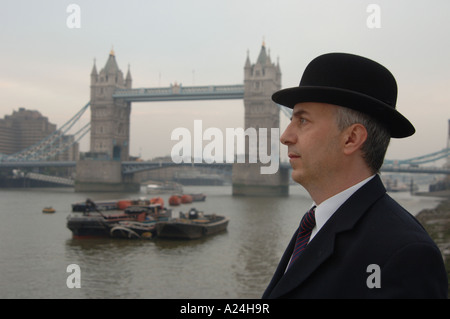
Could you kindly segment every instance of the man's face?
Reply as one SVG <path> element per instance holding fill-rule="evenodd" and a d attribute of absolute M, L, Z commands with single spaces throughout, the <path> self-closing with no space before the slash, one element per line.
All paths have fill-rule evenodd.
<path fill-rule="evenodd" d="M 328 104 L 307 102 L 297 104 L 294 108 L 291 122 L 282 135 L 280 140 L 283 144 L 288 146 L 288 154 L 293 171 L 292 176 L 293 180 L 306 187 L 320 187 L 321 183 L 333 181 L 333 175 L 343 163 L 341 133 L 337 126 L 336 120 L 337 106 Z"/>

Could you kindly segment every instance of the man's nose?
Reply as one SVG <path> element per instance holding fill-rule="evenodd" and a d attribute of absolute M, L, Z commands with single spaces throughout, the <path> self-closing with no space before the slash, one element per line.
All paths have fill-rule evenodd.
<path fill-rule="evenodd" d="M 289 124 L 283 133 L 280 138 L 280 142 L 284 145 L 290 145 L 295 143 L 296 136 L 293 132 L 291 124 Z"/>

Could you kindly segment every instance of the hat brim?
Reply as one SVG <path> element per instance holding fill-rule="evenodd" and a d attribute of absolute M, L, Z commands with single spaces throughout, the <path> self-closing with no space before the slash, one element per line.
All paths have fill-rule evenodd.
<path fill-rule="evenodd" d="M 406 118 L 391 106 L 381 101 L 370 96 L 353 91 L 344 89 L 328 87 L 303 86 L 284 89 L 276 92 L 272 96 L 272 100 L 276 103 L 293 109 L 296 104 L 304 102 L 314 102 L 331 104 L 350 108 L 372 116 L 385 125 L 390 131 L 391 137 L 398 138 L 402 138 L 410 136 L 415 133 L 415 128 Z"/>

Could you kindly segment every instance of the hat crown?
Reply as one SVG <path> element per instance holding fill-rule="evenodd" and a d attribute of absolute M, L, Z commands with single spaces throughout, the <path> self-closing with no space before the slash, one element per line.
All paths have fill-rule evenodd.
<path fill-rule="evenodd" d="M 360 56 L 344 53 L 328 53 L 316 58 L 308 64 L 302 76 L 299 86 L 285 89 L 275 92 L 272 96 L 272 100 L 277 103 L 293 109 L 298 103 L 313 102 L 331 104 L 349 108 L 366 114 L 377 120 L 388 128 L 392 137 L 400 138 L 412 135 L 415 131 L 414 126 L 401 114 L 395 108 L 397 97 L 397 86 L 394 76 L 383 66 L 376 62 Z"/>
<path fill-rule="evenodd" d="M 360 56 L 343 53 L 329 53 L 318 57 L 311 61 L 306 68 L 300 82 L 300 87 L 322 87 L 347 90 L 366 95 L 383 102 L 394 109 L 397 98 L 397 85 L 394 76 L 382 65 L 376 62 Z"/>

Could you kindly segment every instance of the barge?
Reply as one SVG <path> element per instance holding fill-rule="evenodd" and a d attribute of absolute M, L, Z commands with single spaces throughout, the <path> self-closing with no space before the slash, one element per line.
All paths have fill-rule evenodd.
<path fill-rule="evenodd" d="M 229 222 L 229 218 L 222 216 L 213 214 L 209 215 L 205 215 L 192 208 L 188 216 L 186 216 L 180 212 L 180 218 L 159 222 L 156 225 L 156 230 L 157 236 L 161 238 L 180 239 L 196 239 L 222 232 L 226 230 Z"/>

